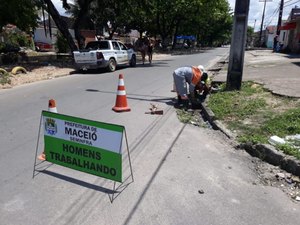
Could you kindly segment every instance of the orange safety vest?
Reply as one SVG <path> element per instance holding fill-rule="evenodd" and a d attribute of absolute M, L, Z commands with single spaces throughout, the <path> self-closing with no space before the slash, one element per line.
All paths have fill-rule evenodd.
<path fill-rule="evenodd" d="M 192 67 L 193 76 L 192 79 L 191 83 L 195 85 L 197 85 L 201 79 L 202 73 L 200 69 L 196 67 Z"/>

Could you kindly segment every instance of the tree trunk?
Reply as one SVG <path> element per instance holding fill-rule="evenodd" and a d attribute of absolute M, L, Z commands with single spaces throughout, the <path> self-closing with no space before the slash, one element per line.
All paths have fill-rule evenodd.
<path fill-rule="evenodd" d="M 173 39 L 172 49 L 174 50 L 176 47 L 177 41 L 176 37 L 178 34 L 178 29 L 180 24 L 180 20 L 178 19 L 176 23 L 175 30 L 174 34 Z"/>
<path fill-rule="evenodd" d="M 80 27 L 82 22 L 82 20 L 88 12 L 89 7 L 90 3 L 94 0 L 84 0 L 86 1 L 81 1 L 77 2 L 79 3 L 80 10 L 76 19 L 75 20 L 74 25 L 74 29 L 75 37 L 77 41 L 79 48 L 80 49 L 84 48 L 85 44 L 85 38 L 81 35 L 80 31 Z"/>
<path fill-rule="evenodd" d="M 71 51 L 77 50 L 78 49 L 68 29 L 67 23 L 63 20 L 62 20 L 60 15 L 59 13 L 53 4 L 51 0 L 44 0 L 48 7 L 47 7 L 49 11 L 48 12 L 51 16 L 55 23 L 58 29 L 66 39 Z"/>

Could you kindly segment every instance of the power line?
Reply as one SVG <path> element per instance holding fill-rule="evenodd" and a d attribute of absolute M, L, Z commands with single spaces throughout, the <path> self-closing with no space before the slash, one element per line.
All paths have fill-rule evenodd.
<path fill-rule="evenodd" d="M 289 1 L 285 1 L 284 3 L 288 3 L 294 0 L 287 0 Z"/>
<path fill-rule="evenodd" d="M 271 18 L 272 20 L 275 15 L 279 10 L 280 4 L 278 6 L 278 8 L 277 8 L 273 11 L 272 15 L 268 16 L 267 16 L 266 20 Z"/>
<path fill-rule="evenodd" d="M 274 17 L 275 19 L 275 14 L 279 12 L 280 8 L 280 2 L 278 7 L 279 8 L 277 8 L 273 11 L 272 15 L 268 16 L 265 20 L 269 22 L 264 23 L 263 26 L 266 27 L 270 25 L 273 21 Z M 287 5 L 284 5 L 283 8 L 290 6 L 297 3 L 298 2 L 300 2 L 300 0 L 298 0 L 294 2 Z M 289 0 L 283 3 L 288 3 L 293 1 L 295 0 Z"/>
<path fill-rule="evenodd" d="M 297 2 L 291 3 L 289 4 L 284 6 L 284 8 L 295 4 L 299 2 L 300 2 L 300 0 L 295 1 Z"/>

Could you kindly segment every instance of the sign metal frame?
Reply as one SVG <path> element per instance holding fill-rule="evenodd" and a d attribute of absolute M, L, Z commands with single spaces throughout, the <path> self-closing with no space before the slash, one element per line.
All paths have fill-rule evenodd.
<path fill-rule="evenodd" d="M 51 112 L 47 111 L 42 111 L 40 119 L 33 171 L 33 177 L 34 179 L 37 170 L 37 166 L 46 161 L 55 164 L 111 180 L 114 182 L 113 186 L 112 197 L 110 197 L 111 202 L 113 201 L 115 192 L 129 177 L 124 182 L 122 178 L 123 156 L 122 152 L 123 146 L 123 139 L 125 135 L 126 153 L 127 151 L 128 159 L 130 170 L 131 183 L 134 182 L 133 173 L 129 149 L 126 131 L 125 127 L 120 125 L 105 123 Z M 44 131 L 44 150 L 47 160 L 37 163 L 37 158 L 40 142 L 40 138 L 42 133 L 42 127 Z M 116 182 L 121 183 L 116 190 Z M 78 138 L 72 137 L 74 135 L 81 136 Z"/>

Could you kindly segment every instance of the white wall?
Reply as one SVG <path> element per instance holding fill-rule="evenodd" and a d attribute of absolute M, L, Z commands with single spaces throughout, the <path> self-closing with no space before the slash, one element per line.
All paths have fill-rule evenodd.
<path fill-rule="evenodd" d="M 49 30 L 47 29 L 45 35 L 45 31 L 44 28 L 36 28 L 34 32 L 34 41 L 37 42 L 41 42 L 53 45 L 55 45 L 57 38 L 58 29 L 56 28 L 52 28 L 52 38 L 50 38 Z M 75 39 L 75 37 L 74 30 L 69 29 L 69 31 L 73 38 Z"/>

